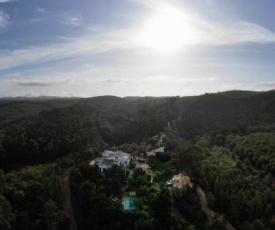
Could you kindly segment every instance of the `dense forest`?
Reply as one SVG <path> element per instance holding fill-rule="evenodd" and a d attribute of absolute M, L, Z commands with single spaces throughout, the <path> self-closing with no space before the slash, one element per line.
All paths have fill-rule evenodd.
<path fill-rule="evenodd" d="M 229 222 L 237 229 L 246 230 L 275 229 L 275 91 L 257 92 L 230 91 L 216 94 L 209 94 L 193 97 L 130 97 L 122 98 L 107 96 L 84 99 L 74 98 L 69 99 L 49 98 L 28 99 L 20 98 L 2 98 L 0 102 L 0 229 L 68 229 L 71 222 L 64 203 L 66 192 L 64 175 L 71 168 L 70 179 L 71 200 L 78 229 L 199 229 L 226 229 Z M 122 150 L 137 156 L 144 156 L 158 145 L 158 141 L 153 137 L 161 133 L 165 134 L 162 142 L 166 150 L 165 155 L 145 158 L 152 169 L 148 172 L 135 169 L 135 162 L 128 170 L 115 166 L 102 175 L 96 166 L 90 166 L 88 162 L 99 156 L 104 149 Z M 192 181 L 182 188 L 170 188 L 165 185 L 166 180 L 176 173 L 185 173 Z M 135 202 L 136 211 L 132 212 L 125 211 L 122 206 L 123 194 L 135 190 L 137 198 Z M 200 190 L 205 192 L 209 208 L 216 214 L 210 215 L 205 210 L 198 195 Z"/>

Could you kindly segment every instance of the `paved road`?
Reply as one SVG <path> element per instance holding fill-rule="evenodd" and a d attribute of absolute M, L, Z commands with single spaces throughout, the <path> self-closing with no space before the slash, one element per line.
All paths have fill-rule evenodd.
<path fill-rule="evenodd" d="M 64 173 L 62 183 L 63 181 L 62 187 L 64 199 L 64 214 L 67 219 L 69 219 L 70 223 L 70 230 L 77 230 L 77 227 L 76 222 L 74 216 L 71 200 L 71 196 L 70 181 L 70 176 L 73 169 L 73 167 L 69 167 Z"/>

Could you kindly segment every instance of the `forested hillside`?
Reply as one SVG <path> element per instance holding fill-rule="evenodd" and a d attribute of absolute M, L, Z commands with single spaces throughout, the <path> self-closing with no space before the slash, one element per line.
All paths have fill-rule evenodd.
<path fill-rule="evenodd" d="M 228 94 L 209 94 L 199 97 L 192 103 L 188 107 L 181 115 L 181 119 L 176 124 L 180 134 L 185 137 L 192 138 L 199 134 L 210 133 L 238 133 L 242 134 L 259 131 L 274 131 L 275 129 L 274 125 L 275 119 L 275 91 L 270 91 L 272 92 L 253 94 L 250 96 L 237 96 L 235 91 L 232 98 Z"/>
<path fill-rule="evenodd" d="M 36 115 L 43 111 L 47 110 L 51 110 L 55 108 L 60 108 L 67 107 L 74 104 L 78 102 L 78 98 L 63 98 L 65 99 L 59 98 L 46 97 L 36 98 L 22 98 L 18 97 L 20 98 L 0 98 L 0 127 L 3 125 L 8 124 L 8 123 L 21 118 L 21 119 L 25 119 L 27 116 L 32 115 Z"/>
<path fill-rule="evenodd" d="M 130 97 L 122 98 L 109 96 L 81 99 L 42 98 L 38 99 L 0 99 L 0 229 L 68 229 L 68 216 L 64 202 L 64 173 L 68 168 L 72 168 L 72 199 L 74 208 L 77 212 L 76 219 L 79 229 L 88 229 L 91 225 L 98 229 L 128 229 L 132 228 L 157 229 L 224 229 L 227 220 L 240 230 L 275 229 L 275 106 L 275 92 L 253 92 L 232 91 L 221 93 L 204 95 L 193 97 Z M 151 175 L 139 171 L 130 173 L 114 167 L 104 175 L 98 172 L 98 168 L 89 166 L 88 162 L 98 156 L 105 149 L 119 149 L 142 156 L 157 146 L 158 141 L 152 137 L 161 133 L 165 133 L 162 141 L 168 154 L 161 157 L 147 159 L 152 170 Z M 120 203 L 113 204 L 112 198 L 121 196 L 133 188 L 140 197 L 137 201 L 138 212 L 133 213 L 123 212 Z M 194 187 L 188 185 L 183 189 L 171 189 L 165 187 L 165 180 L 172 175 L 180 172 L 186 173 L 194 183 Z M 220 214 L 214 218 L 206 214 L 202 209 L 196 185 L 205 191 L 210 208 Z M 158 175 L 157 181 L 152 182 L 152 175 Z"/>

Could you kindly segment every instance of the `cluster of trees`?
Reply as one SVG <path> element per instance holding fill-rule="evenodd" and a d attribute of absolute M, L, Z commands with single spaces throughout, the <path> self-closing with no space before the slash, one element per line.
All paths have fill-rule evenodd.
<path fill-rule="evenodd" d="M 224 229 L 224 218 L 216 218 L 211 221 L 208 220 L 206 213 L 202 210 L 199 198 L 197 192 L 196 186 L 192 187 L 186 187 L 180 190 L 176 189 L 172 190 L 172 194 L 174 206 L 175 207 L 172 211 L 172 217 L 176 225 L 175 229 L 196 229 L 215 230 Z"/>
<path fill-rule="evenodd" d="M 267 175 L 269 173 L 275 176 L 275 133 L 256 133 L 242 137 L 236 137 L 232 136 L 228 141 L 228 145 L 230 145 L 230 150 L 233 151 L 234 155 L 242 161 L 246 161 L 248 167 L 250 165 L 252 166 L 251 170 L 253 171 L 253 168 L 264 171 Z"/>
<path fill-rule="evenodd" d="M 64 204 L 65 199 L 64 194 L 64 173 L 69 167 L 81 165 L 85 164 L 96 157 L 100 151 L 96 148 L 91 148 L 84 151 L 74 153 L 62 158 L 56 159 L 54 163 L 40 164 L 33 166 L 28 166 L 18 170 L 12 170 L 8 172 L 0 171 L 0 229 L 6 230 L 17 229 L 43 229 L 56 230 L 69 229 L 69 221 L 68 221 Z"/>
<path fill-rule="evenodd" d="M 92 227 L 96 229 L 161 229 L 186 229 L 190 230 L 201 229 L 220 229 L 217 224 L 209 224 L 206 216 L 201 207 L 195 188 L 186 187 L 184 190 L 176 189 L 171 189 L 164 187 L 160 187 L 156 184 L 150 182 L 150 178 L 143 170 L 135 170 L 130 178 L 128 178 L 128 172 L 119 167 L 114 166 L 104 174 L 100 173 L 96 166 L 90 167 L 86 165 L 82 165 L 76 169 L 72 176 L 73 202 L 74 208 L 79 229 L 90 229 Z M 135 201 L 136 211 L 132 212 L 123 210 L 122 201 L 124 194 L 130 191 L 136 191 L 136 197 Z M 114 200 L 115 196 L 118 200 Z"/>
<path fill-rule="evenodd" d="M 73 204 L 80 229 L 86 229 L 92 226 L 96 229 L 175 229 L 221 229 L 223 225 L 222 220 L 209 222 L 201 209 L 195 189 L 189 188 L 182 190 L 171 190 L 151 183 L 151 176 L 141 171 L 134 172 L 127 181 L 128 173 L 115 166 L 104 175 L 99 173 L 96 167 L 89 167 L 87 162 L 109 146 L 120 145 L 122 150 L 128 151 L 145 152 L 149 145 L 156 145 L 156 140 L 152 139 L 145 142 L 147 138 L 164 130 L 173 134 L 164 139 L 166 150 L 172 154 L 160 160 L 169 161 L 171 156 L 171 164 L 157 164 L 152 160 L 152 171 L 161 166 L 169 173 L 184 170 L 190 175 L 191 179 L 201 186 L 207 193 L 209 204 L 212 209 L 224 215 L 239 230 L 264 229 L 271 230 L 275 228 L 275 178 L 275 116 L 275 92 L 261 93 L 252 93 L 230 92 L 186 98 L 131 98 L 101 97 L 89 99 L 66 100 L 66 107 L 59 101 L 56 105 L 52 102 L 41 106 L 40 102 L 16 103 L 0 103 L 0 118 L 0 168 L 5 171 L 0 170 L 0 229 L 69 229 L 62 215 L 62 204 L 61 179 L 65 170 L 74 164 L 76 168 L 72 178 Z M 114 197 L 122 198 L 122 194 L 131 190 L 137 191 L 136 212 L 124 212 L 121 202 L 113 202 Z M 141 145 L 134 144 L 142 141 Z M 171 126 L 167 128 L 168 121 Z"/>
<path fill-rule="evenodd" d="M 192 142 L 181 141 L 182 146 L 173 157 L 172 161 L 175 167 L 193 174 L 196 178 L 196 182 L 207 191 L 209 204 L 212 209 L 222 214 L 238 229 L 244 230 L 257 229 L 274 229 L 275 225 L 274 219 L 275 215 L 275 196 L 274 191 L 275 187 L 274 168 L 274 151 L 275 137 L 273 133 L 257 133 L 244 136 L 231 135 L 225 136 L 220 134 L 215 136 L 206 135 L 198 138 Z"/>
<path fill-rule="evenodd" d="M 57 169 L 56 164 L 50 164 L 46 165 L 41 165 L 28 167 L 19 171 L 13 171 L 5 174 L 4 172 L 0 170 L 0 229 L 6 230 L 17 229 L 52 229 L 50 230 L 59 229 L 68 229 L 68 226 L 66 222 L 62 217 L 62 199 L 60 171 Z"/>
<path fill-rule="evenodd" d="M 0 104 L 5 109 L 0 112 L 0 116 L 12 116 L 12 110 L 16 114 L 15 119 L 3 124 L 0 128 L 0 156 L 2 168 L 9 164 L 19 163 L 27 166 L 31 161 L 33 164 L 50 161 L 73 152 L 79 151 L 87 145 L 102 141 L 112 145 L 117 145 L 143 140 L 164 130 L 169 122 L 172 130 L 176 130 L 181 137 L 193 138 L 206 132 L 229 134 L 234 133 L 242 134 L 259 131 L 275 131 L 274 125 L 275 119 L 273 115 L 275 111 L 274 103 L 275 99 L 274 92 L 260 94 L 235 92 L 224 94 L 217 94 L 203 95 L 199 97 L 181 98 L 177 97 L 165 98 L 119 98 L 110 96 L 79 100 L 65 100 L 67 107 L 62 108 L 60 100 L 46 102 L 28 102 L 25 111 L 20 103 L 26 104 L 26 102 L 16 102 L 16 107 L 11 103 Z M 15 109 L 19 107 L 23 114 L 29 110 L 35 112 L 28 112 L 33 116 L 25 117 Z M 57 109 L 46 110 L 50 106 Z M 19 116 L 20 120 L 16 120 Z"/>
<path fill-rule="evenodd" d="M 27 165 L 48 162 L 77 151 L 81 150 L 91 143 L 96 144 L 100 141 L 99 134 L 95 122 L 89 117 L 79 111 L 72 109 L 68 109 L 64 110 L 54 110 L 42 113 L 37 117 L 19 122 L 12 125 L 3 130 L 0 141 L 0 154 L 2 160 L 0 166 L 5 169 L 16 168 L 16 165 Z"/>
<path fill-rule="evenodd" d="M 0 129 L 0 167 L 6 170 L 15 169 L 26 165 L 49 162 L 74 152 L 81 151 L 87 147 L 107 143 L 111 145 L 116 145 L 145 139 L 163 130 L 167 123 L 166 118 L 167 111 L 161 107 L 162 104 L 160 99 L 142 101 L 134 106 L 130 106 L 131 102 L 114 97 L 100 97 L 77 104 L 69 107 L 43 111 L 40 114 L 15 120 Z M 108 103 L 114 103 L 113 107 Z"/>
<path fill-rule="evenodd" d="M 123 211 L 121 199 L 123 194 L 124 189 L 127 185 L 124 183 L 128 175 L 123 169 L 117 166 L 114 166 L 104 174 L 99 173 L 97 166 L 92 167 L 85 165 L 81 165 L 74 173 L 72 178 L 73 204 L 79 229 L 91 229 L 91 227 L 97 229 L 138 229 L 142 228 L 147 229 L 158 229 L 157 226 L 156 221 L 150 217 L 146 212 L 127 212 Z M 114 200 L 115 196 L 118 200 Z"/>
<path fill-rule="evenodd" d="M 207 94 L 199 97 L 187 106 L 185 110 L 181 111 L 181 119 L 176 121 L 174 128 L 177 129 L 180 135 L 185 138 L 194 138 L 197 136 L 203 135 L 206 133 L 218 134 L 220 133 L 228 135 L 228 134 L 233 133 L 241 135 L 248 134 L 252 132 L 275 132 L 275 127 L 274 125 L 275 119 L 274 115 L 275 111 L 275 91 L 258 94 L 250 93 L 252 94 L 243 94 L 240 92 L 229 92 L 225 94 L 220 93 L 216 94 Z"/>

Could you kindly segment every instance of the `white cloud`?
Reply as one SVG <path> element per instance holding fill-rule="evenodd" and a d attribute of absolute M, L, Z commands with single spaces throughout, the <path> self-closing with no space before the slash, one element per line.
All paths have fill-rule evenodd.
<path fill-rule="evenodd" d="M 201 77 L 203 78 L 198 77 L 186 78 L 174 77 L 162 75 L 163 76 L 153 76 L 147 77 L 143 79 L 141 79 L 142 81 L 147 83 L 150 82 L 164 82 L 164 83 L 169 81 L 171 83 L 181 84 L 184 83 L 202 83 L 216 81 L 216 78 L 214 77 Z"/>
<path fill-rule="evenodd" d="M 5 80 L 0 80 L 0 90 L 1 94 L 16 96 L 23 96 L 30 92 L 34 95 L 39 96 L 43 95 L 54 96 L 65 96 L 68 91 L 70 95 L 86 97 L 109 94 L 120 96 L 124 96 L 147 95 L 151 96 L 176 95 L 189 95 L 201 93 L 201 87 L 205 88 L 208 85 L 217 85 L 215 77 L 201 77 L 196 76 L 180 77 L 175 73 L 170 75 L 162 75 L 157 71 L 149 71 L 147 67 L 141 68 L 139 66 L 131 65 L 124 68 L 117 66 L 96 66 L 88 63 L 78 66 L 74 69 L 67 69 L 63 67 L 53 69 L 50 67 L 42 67 L 38 69 L 29 70 L 24 72 L 20 71 L 20 74 L 16 73 L 5 76 Z M 65 66 L 71 64 L 67 63 Z"/>
<path fill-rule="evenodd" d="M 162 2 L 158 0 L 131 0 L 129 1 L 134 2 L 142 4 L 146 7 L 153 9 L 157 9 L 165 4 L 165 3 Z"/>
<path fill-rule="evenodd" d="M 0 3 L 5 3 L 13 1 L 14 0 L 0 0 Z"/>
<path fill-rule="evenodd" d="M 209 28 L 206 32 L 206 38 L 207 38 L 205 42 L 213 45 L 227 45 L 243 43 L 266 43 L 275 42 L 275 33 L 257 24 L 241 21 L 237 21 L 226 24 L 212 24 L 211 27 L 209 22 Z"/>
<path fill-rule="evenodd" d="M 29 87 L 51 87 L 60 84 L 68 83 L 69 81 L 69 79 L 65 79 L 53 78 L 55 79 L 49 78 L 48 79 L 44 78 L 46 79 L 17 79 L 5 80 L 5 82 L 8 82 L 14 86 Z"/>
<path fill-rule="evenodd" d="M 36 12 L 41 14 L 45 14 L 47 12 L 44 8 L 40 8 L 40 7 L 36 9 Z"/>
<path fill-rule="evenodd" d="M 231 45 L 243 43 L 266 43 L 275 42 L 275 33 L 274 33 L 266 28 L 257 24 L 239 20 L 233 20 L 229 22 L 214 22 L 203 20 L 196 16 L 191 16 L 191 23 L 198 32 L 197 42 L 198 44 L 213 45 Z"/>
<path fill-rule="evenodd" d="M 198 53 L 194 54 L 185 51 L 173 60 L 145 49 L 140 49 L 140 45 L 132 39 L 137 33 L 137 29 L 113 29 L 104 26 L 93 28 L 90 32 L 91 34 L 76 38 L 59 37 L 63 42 L 37 47 L 27 47 L 15 50 L 0 50 L 0 70 L 26 65 L 18 76 L 6 76 L 7 80 L 0 80 L 0 89 L 1 95 L 7 95 L 22 96 L 29 92 L 33 95 L 46 95 L 63 96 L 67 95 L 90 96 L 112 94 L 121 96 L 132 95 L 152 95 L 156 96 L 167 95 L 178 95 L 195 94 L 217 90 L 218 84 L 229 84 L 223 80 L 213 77 L 213 67 L 223 67 L 227 70 L 228 63 L 220 62 L 218 57 L 214 58 L 207 56 L 206 60 L 203 60 L 203 55 L 198 58 L 199 46 L 195 47 Z M 204 38 L 200 40 L 200 44 L 211 45 L 229 45 L 247 42 L 263 43 L 275 41 L 274 33 L 259 25 L 238 20 L 225 23 L 208 21 L 190 13 L 188 21 L 201 33 Z M 226 90 L 233 89 L 263 90 L 275 88 L 275 82 L 261 83 L 243 84 L 227 86 Z M 84 22 L 81 14 L 75 13 L 63 15 L 60 22 L 73 27 L 79 26 Z M 94 63 L 96 55 L 109 52 L 105 59 L 100 56 L 99 61 Z M 87 63 L 82 66 L 77 58 L 86 57 Z M 44 70 L 36 65 L 47 63 Z M 146 3 L 156 5 L 158 1 L 145 1 Z M 96 63 L 105 65 L 97 67 Z M 0 14 L 0 28 L 1 26 L 1 12 Z M 10 20 L 8 15 L 6 24 Z M 69 62 L 69 58 L 76 58 Z M 157 8 L 152 7 L 153 12 Z M 75 69 L 69 68 L 75 65 Z M 30 64 L 33 68 L 28 68 Z"/>
<path fill-rule="evenodd" d="M 96 37 L 89 36 L 70 40 L 61 44 L 55 44 L 42 47 L 32 47 L 23 49 L 13 50 L 0 50 L 0 69 L 7 69 L 18 66 L 22 65 L 31 64 L 36 64 L 43 63 L 81 56 L 106 52 L 112 50 L 129 46 L 125 40 L 123 37 L 122 39 L 123 33 L 120 35 L 112 36 L 112 34 L 108 34 Z"/>
<path fill-rule="evenodd" d="M 275 42 L 275 33 L 261 25 L 243 20 L 240 19 L 236 16 L 229 18 L 228 16 L 224 17 L 220 16 L 219 20 L 210 19 L 205 16 L 203 17 L 193 12 L 186 6 L 182 6 L 182 4 L 178 4 L 180 1 L 171 1 L 170 3 L 153 0 L 130 0 L 134 2 L 141 3 L 145 7 L 152 11 L 152 17 L 162 11 L 168 8 L 174 9 L 174 11 L 180 13 L 184 16 L 185 20 L 181 24 L 186 27 L 191 27 L 190 34 L 182 33 L 182 40 L 184 40 L 187 35 L 191 37 L 194 45 L 200 44 L 209 45 L 231 45 L 243 43 L 266 43 Z M 144 19 L 145 23 L 149 19 Z M 216 14 L 220 14 L 220 12 Z M 223 10 L 219 9 L 221 11 Z"/>
<path fill-rule="evenodd" d="M 252 83 L 242 83 L 230 85 L 228 85 L 221 87 L 221 90 L 241 90 L 258 91 L 265 91 L 274 90 L 275 88 L 275 82 L 256 82 Z"/>
<path fill-rule="evenodd" d="M 66 13 L 63 15 L 62 16 L 60 22 L 63 24 L 74 27 L 78 27 L 82 25 L 83 23 L 83 18 L 82 14 L 78 12 L 79 13 Z"/>
<path fill-rule="evenodd" d="M 10 18 L 8 14 L 1 10 L 0 11 L 0 29 L 3 28 L 5 28 L 9 23 Z"/>
<path fill-rule="evenodd" d="M 80 57 L 86 55 L 96 54 L 120 49 L 121 50 L 139 50 L 142 46 L 134 40 L 135 35 L 138 33 L 137 28 L 121 30 L 104 27 L 96 31 L 96 36 L 92 35 L 85 36 L 74 39 L 70 39 L 66 38 L 62 44 L 54 44 L 41 47 L 31 47 L 14 50 L 0 50 L 0 69 L 7 69 L 22 65 L 44 63 L 61 60 L 67 58 Z M 256 24 L 238 21 L 225 24 L 203 20 L 196 15 L 190 14 L 189 22 L 200 31 L 202 38 L 199 43 L 207 45 L 228 45 L 246 42 L 255 42 L 260 43 L 275 42 L 275 34 L 267 29 Z M 61 22 L 71 26 L 80 26 L 83 22 L 82 15 L 78 13 L 63 15 Z M 9 16 L 2 11 L 0 11 L 0 28 L 6 26 L 9 20 Z M 157 4 L 156 1 L 144 1 L 151 4 Z M 93 30 L 90 34 L 94 34 Z"/>

